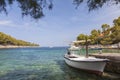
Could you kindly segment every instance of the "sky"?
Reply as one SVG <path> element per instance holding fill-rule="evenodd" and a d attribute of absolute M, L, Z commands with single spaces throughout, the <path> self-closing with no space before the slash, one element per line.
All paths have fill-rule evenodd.
<path fill-rule="evenodd" d="M 79 34 L 90 34 L 91 30 L 96 29 L 101 29 L 101 25 L 104 24 L 108 24 L 112 26 L 113 24 L 113 20 L 119 17 L 120 15 L 120 6 L 108 5 L 106 7 L 106 5 L 101 8 L 100 9 L 89 12 L 87 7 L 84 3 L 80 5 L 76 10 L 75 6 L 76 7 L 73 3 L 72 0 L 53 0 L 53 8 L 52 10 L 44 9 L 44 12 L 45 16 L 39 20 L 37 21 L 28 16 L 24 17 L 21 16 L 21 12 L 16 3 L 12 6 L 7 8 L 9 13 L 7 15 L 3 13 L 0 13 L 0 32 L 3 32 L 12 36 L 16 38 L 17 39 L 23 40 L 34 43 L 41 44 L 39 45 L 43 47 L 50 46 L 68 46 L 70 42 L 74 41 Z"/>

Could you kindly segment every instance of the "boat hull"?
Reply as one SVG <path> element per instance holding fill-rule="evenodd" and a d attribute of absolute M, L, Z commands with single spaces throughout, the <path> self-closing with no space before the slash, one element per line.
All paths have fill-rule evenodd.
<path fill-rule="evenodd" d="M 104 68 L 106 64 L 106 61 L 78 61 L 72 60 L 66 57 L 65 56 L 65 61 L 69 66 L 79 69 L 85 70 L 99 75 L 102 75 Z"/>

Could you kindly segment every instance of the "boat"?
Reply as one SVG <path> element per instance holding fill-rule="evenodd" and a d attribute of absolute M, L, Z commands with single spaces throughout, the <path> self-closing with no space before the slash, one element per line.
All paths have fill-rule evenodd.
<path fill-rule="evenodd" d="M 88 47 L 86 45 L 86 55 L 85 56 L 76 54 L 74 54 L 74 50 L 68 49 L 68 53 L 64 55 L 65 62 L 70 66 L 74 68 L 75 68 L 87 71 L 100 75 L 102 75 L 103 71 L 104 71 L 104 67 L 105 67 L 107 61 L 110 61 L 108 59 L 104 59 L 92 57 L 88 56 L 88 49 L 87 51 Z"/>
<path fill-rule="evenodd" d="M 102 50 L 102 48 L 89 48 L 92 50 Z"/>
<path fill-rule="evenodd" d="M 69 50 L 73 50 L 71 51 L 76 50 L 80 50 L 80 47 L 74 45 L 74 43 L 73 41 L 70 45 L 71 46 L 67 49 Z"/>

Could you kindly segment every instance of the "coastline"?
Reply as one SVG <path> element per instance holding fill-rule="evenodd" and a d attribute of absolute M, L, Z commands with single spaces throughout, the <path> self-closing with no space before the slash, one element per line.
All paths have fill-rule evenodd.
<path fill-rule="evenodd" d="M 108 61 L 107 64 L 105 68 L 105 71 L 111 72 L 115 73 L 120 74 L 120 53 L 104 53 L 100 54 L 90 54 L 90 56 L 93 56 L 99 58 L 105 58 L 109 59 L 109 63 Z"/>
<path fill-rule="evenodd" d="M 41 47 L 39 46 L 22 46 L 10 45 L 0 45 L 0 49 L 9 48 L 30 48 L 33 47 L 31 48 L 36 47 Z"/>

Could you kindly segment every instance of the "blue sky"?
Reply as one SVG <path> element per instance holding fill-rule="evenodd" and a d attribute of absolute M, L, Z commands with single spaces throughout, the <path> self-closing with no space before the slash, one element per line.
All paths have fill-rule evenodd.
<path fill-rule="evenodd" d="M 108 24 L 112 25 L 114 23 L 112 23 L 114 19 L 120 16 L 120 6 L 111 6 L 109 5 L 94 11 L 88 12 L 88 8 L 86 7 L 84 3 L 80 5 L 78 9 L 75 9 L 75 5 L 72 4 L 72 0 L 53 0 L 53 2 L 54 6 L 52 10 L 44 9 L 45 17 L 44 17 L 38 21 L 36 21 L 30 18 L 29 16 L 22 18 L 20 12 L 21 14 L 19 7 L 18 9 L 15 3 L 12 7 L 8 7 L 8 12 L 10 13 L 6 16 L 4 13 L 0 14 L 0 32 L 3 32 L 12 36 L 18 39 L 19 39 L 23 40 L 40 44 L 40 46 L 68 46 L 68 45 L 71 41 L 76 40 L 76 38 L 79 34 L 83 33 L 84 34 L 90 34 L 90 31 L 93 29 L 101 29 L 101 25 L 105 23 Z"/>

